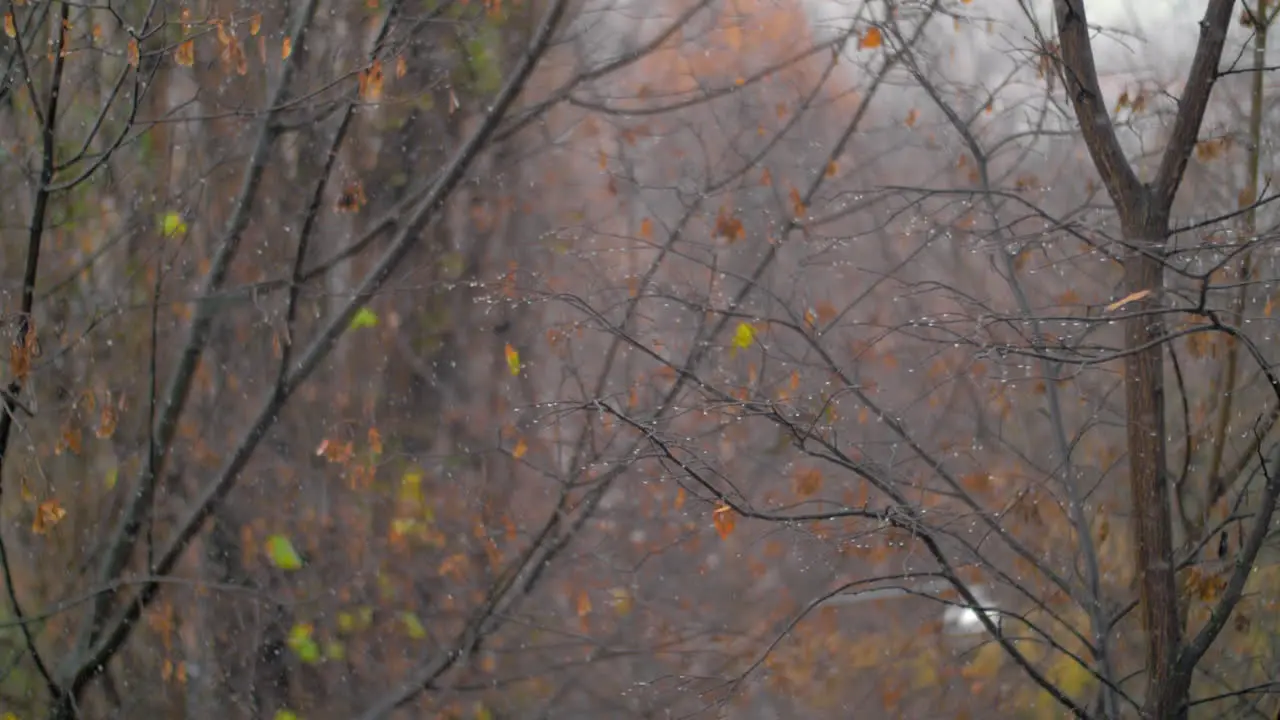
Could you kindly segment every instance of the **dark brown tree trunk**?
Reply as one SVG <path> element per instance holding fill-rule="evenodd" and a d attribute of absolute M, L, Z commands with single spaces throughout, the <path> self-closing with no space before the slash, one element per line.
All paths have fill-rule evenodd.
<path fill-rule="evenodd" d="M 1171 208 L 1196 140 L 1217 72 L 1235 0 L 1211 0 L 1200 26 L 1200 38 L 1167 145 L 1153 182 L 1142 183 L 1120 145 L 1098 82 L 1084 0 L 1054 0 L 1062 77 L 1090 154 L 1121 219 L 1126 242 L 1124 296 L 1132 300 L 1116 311 L 1125 315 L 1124 367 L 1135 570 L 1140 592 L 1140 613 L 1146 635 L 1147 688 L 1141 716 L 1155 720 L 1186 718 L 1190 673 L 1181 657 L 1184 653 L 1173 554 L 1172 520 L 1167 471 L 1163 381 L 1164 364 L 1163 271 Z"/>
<path fill-rule="evenodd" d="M 1185 717 L 1186 683 L 1174 682 L 1174 668 L 1181 644 L 1182 630 L 1175 579 L 1166 444 L 1164 397 L 1164 322 L 1161 315 L 1166 215 L 1142 218 L 1145 226 L 1125 228 L 1130 248 L 1124 262 L 1126 295 L 1147 292 L 1146 296 L 1125 307 L 1125 378 L 1131 502 L 1133 511 L 1136 570 L 1143 626 L 1147 636 L 1146 663 L 1148 670 L 1145 716 L 1162 720 Z"/>

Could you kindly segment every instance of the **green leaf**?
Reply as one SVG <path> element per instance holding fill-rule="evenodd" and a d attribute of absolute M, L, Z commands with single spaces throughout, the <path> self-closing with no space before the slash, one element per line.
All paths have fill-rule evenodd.
<path fill-rule="evenodd" d="M 109 490 L 114 488 L 118 481 L 118 468 L 114 467 L 107 471 L 104 481 L 105 488 Z"/>
<path fill-rule="evenodd" d="M 377 326 L 379 321 L 377 314 L 366 307 L 360 309 L 352 319 L 350 326 L 350 330 L 358 330 L 364 328 L 371 328 Z"/>
<path fill-rule="evenodd" d="M 506 343 L 504 349 L 504 355 L 510 372 L 512 376 L 518 376 L 522 366 L 519 353 L 510 343 Z"/>
<path fill-rule="evenodd" d="M 442 272 L 448 279 L 452 280 L 460 278 L 466 270 L 465 266 L 466 260 L 462 253 L 456 252 L 447 252 L 442 255 L 439 260 L 439 264 Z"/>
<path fill-rule="evenodd" d="M 313 626 L 308 623 L 298 623 L 292 627 L 287 638 L 286 643 L 298 656 L 304 663 L 314 664 L 320 661 L 321 657 L 319 647 L 313 638 Z"/>
<path fill-rule="evenodd" d="M 283 570 L 294 571 L 302 568 L 303 564 L 302 559 L 288 538 L 282 535 L 277 534 L 269 537 L 266 543 L 266 552 L 269 559 L 274 566 Z"/>
<path fill-rule="evenodd" d="M 325 644 L 325 657 L 330 660 L 340 661 L 345 659 L 345 645 L 338 641 L 330 641 Z"/>
<path fill-rule="evenodd" d="M 427 632 L 420 620 L 413 612 L 406 611 L 401 613 L 401 619 L 405 627 L 406 632 L 411 639 L 418 640 L 427 638 Z"/>
<path fill-rule="evenodd" d="M 273 720 L 299 720 L 299 716 L 295 713 L 289 710 L 281 709 L 275 713 Z"/>
<path fill-rule="evenodd" d="M 169 211 L 162 216 L 160 224 L 163 236 L 167 238 L 175 237 L 183 235 L 187 232 L 188 228 L 181 215 L 173 211 Z"/>
<path fill-rule="evenodd" d="M 733 341 L 734 346 L 743 349 L 749 348 L 754 341 L 756 333 L 755 327 L 745 322 L 740 322 L 737 326 L 734 336 Z"/>
<path fill-rule="evenodd" d="M 500 46 L 501 36 L 496 27 L 489 25 L 481 27 L 476 37 L 467 42 L 465 48 L 469 68 L 474 79 L 476 90 L 482 93 L 496 92 L 502 86 L 502 75 L 495 49 Z"/>

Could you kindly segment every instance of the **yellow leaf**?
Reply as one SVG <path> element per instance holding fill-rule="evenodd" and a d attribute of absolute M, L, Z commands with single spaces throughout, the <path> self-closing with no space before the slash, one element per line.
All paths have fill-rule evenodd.
<path fill-rule="evenodd" d="M 1144 289 L 1132 293 L 1106 306 L 1105 310 L 1109 312 L 1114 311 L 1132 302 L 1138 301 L 1150 295 L 1152 291 L 1149 289 Z"/>
<path fill-rule="evenodd" d="M 512 452 L 512 456 L 516 459 L 520 459 L 524 457 L 528 449 L 527 443 L 523 437 L 520 437 Z"/>
<path fill-rule="evenodd" d="M 1052 681 L 1065 693 L 1072 697 L 1081 697 L 1094 681 L 1093 675 L 1077 661 L 1069 656 L 1063 655 L 1048 669 L 1048 674 Z"/>
<path fill-rule="evenodd" d="M 274 567 L 291 572 L 303 568 L 303 562 L 300 556 L 288 538 L 278 534 L 269 537 L 264 548 L 268 557 Z"/>
<path fill-rule="evenodd" d="M 733 510 L 726 504 L 722 503 L 713 512 L 713 523 L 717 532 L 722 539 L 727 538 L 733 531 L 736 523 L 736 519 Z"/>
<path fill-rule="evenodd" d="M 633 606 L 633 598 L 629 590 L 623 587 L 616 587 L 609 590 L 612 596 L 614 609 L 617 614 L 624 617 L 631 613 Z"/>
<path fill-rule="evenodd" d="M 878 28 L 872 26 L 859 40 L 858 45 L 859 49 L 871 49 L 881 47 L 883 43 L 883 38 L 881 32 Z"/>
<path fill-rule="evenodd" d="M 425 639 L 428 633 L 425 627 L 415 613 L 409 611 L 405 611 L 399 614 L 407 635 L 412 639 L 417 640 Z"/>
<path fill-rule="evenodd" d="M 504 349 L 505 358 L 510 372 L 512 376 L 518 376 L 521 369 L 521 360 L 518 352 L 511 344 L 507 343 Z"/>
<path fill-rule="evenodd" d="M 741 321 L 736 328 L 733 340 L 734 346 L 744 349 L 749 348 L 752 344 L 755 338 L 756 330 L 752 325 Z"/>

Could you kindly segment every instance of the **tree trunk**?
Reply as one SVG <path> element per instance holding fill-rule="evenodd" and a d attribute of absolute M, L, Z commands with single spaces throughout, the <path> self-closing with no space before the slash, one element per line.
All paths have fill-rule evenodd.
<path fill-rule="evenodd" d="M 1182 636 L 1173 557 L 1172 520 L 1166 459 L 1166 437 L 1164 399 L 1164 321 L 1160 314 L 1163 292 L 1163 257 L 1168 220 L 1166 213 L 1145 216 L 1138 228 L 1125 223 L 1130 248 L 1124 262 L 1126 295 L 1148 291 L 1146 296 L 1125 307 L 1125 386 L 1131 503 L 1133 511 L 1136 571 L 1140 595 L 1140 612 L 1146 636 L 1147 693 L 1143 716 L 1163 720 L 1185 717 L 1186 685 L 1173 676 Z"/>
<path fill-rule="evenodd" d="M 1140 613 L 1146 635 L 1147 687 L 1141 716 L 1155 720 L 1186 719 L 1190 669 L 1178 667 L 1184 650 L 1173 559 L 1172 516 L 1167 472 L 1163 380 L 1164 362 L 1163 271 L 1171 208 L 1197 137 L 1215 81 L 1235 0 L 1211 0 L 1200 24 L 1200 37 L 1170 135 L 1153 181 L 1142 183 L 1117 139 L 1108 104 L 1099 86 L 1084 0 L 1054 0 L 1061 76 L 1093 161 L 1120 216 L 1126 243 L 1124 296 L 1135 298 L 1117 311 L 1125 314 L 1124 368 L 1135 571 L 1140 591 Z"/>

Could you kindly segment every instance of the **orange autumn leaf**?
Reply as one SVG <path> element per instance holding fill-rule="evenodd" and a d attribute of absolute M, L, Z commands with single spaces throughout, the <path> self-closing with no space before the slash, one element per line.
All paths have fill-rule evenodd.
<path fill-rule="evenodd" d="M 883 39 L 881 31 L 875 27 L 871 27 L 859 40 L 858 45 L 859 49 L 872 49 L 881 47 L 883 43 Z"/>
<path fill-rule="evenodd" d="M 39 356 L 39 346 L 34 328 L 29 327 L 22 342 L 19 342 L 16 337 L 10 346 L 10 371 L 13 378 L 18 381 L 25 380 L 30 371 L 32 359 Z"/>
<path fill-rule="evenodd" d="M 745 228 L 742 222 L 738 219 L 729 214 L 726 208 L 722 207 L 719 211 L 715 222 L 714 237 L 724 237 L 731 243 L 738 241 L 745 237 Z"/>
<path fill-rule="evenodd" d="M 838 314 L 836 308 L 828 301 L 823 301 L 818 304 L 816 309 L 818 321 L 824 325 L 833 321 Z"/>
<path fill-rule="evenodd" d="M 139 66 L 140 58 L 140 53 L 138 43 L 136 38 L 130 38 L 127 45 L 127 59 L 129 66 L 136 70 Z"/>
<path fill-rule="evenodd" d="M 713 523 L 717 532 L 722 539 L 726 538 L 733 532 L 736 522 L 735 515 L 733 509 L 726 504 L 722 503 L 713 511 Z"/>
<path fill-rule="evenodd" d="M 190 67 L 194 65 L 194 41 L 191 39 L 187 39 L 178 46 L 174 54 L 175 61 L 179 66 Z"/>
<path fill-rule="evenodd" d="M 801 497 L 807 497 L 816 493 L 820 490 L 823 478 L 821 471 L 816 468 L 798 469 L 793 476 L 793 487 L 796 494 Z"/>
<path fill-rule="evenodd" d="M 396 61 L 395 72 L 395 78 L 403 78 L 407 72 L 407 62 L 404 56 L 399 56 Z"/>
<path fill-rule="evenodd" d="M 1073 305 L 1081 303 L 1081 298 L 1074 290 L 1068 289 L 1057 298 L 1057 304 L 1062 306 Z"/>
<path fill-rule="evenodd" d="M 913 108 L 908 113 L 904 121 L 905 125 L 909 128 L 914 127 L 919 118 L 919 111 Z"/>
<path fill-rule="evenodd" d="M 990 482 L 991 478 L 988 473 L 978 472 L 963 475 L 960 479 L 961 485 L 970 492 L 983 493 L 990 490 Z"/>
<path fill-rule="evenodd" d="M 525 439 L 522 437 L 517 440 L 517 443 L 512 451 L 512 455 L 516 460 L 523 458 L 526 454 L 528 450 L 528 445 Z"/>
<path fill-rule="evenodd" d="M 772 183 L 772 176 L 770 171 L 768 168 L 764 168 L 761 174 L 760 181 L 760 186 L 770 186 Z"/>
<path fill-rule="evenodd" d="M 642 220 L 640 227 L 640 237 L 643 239 L 648 240 L 652 238 L 653 234 L 653 222 L 649 217 Z"/>
<path fill-rule="evenodd" d="M 831 178 L 836 176 L 838 172 L 838 165 L 836 161 L 832 160 L 828 162 L 825 173 L 826 177 Z"/>
<path fill-rule="evenodd" d="M 381 99 L 383 91 L 383 70 L 381 60 L 374 60 L 371 66 L 359 76 L 359 95 L 361 99 L 368 101 L 377 101 Z"/>
<path fill-rule="evenodd" d="M 576 602 L 576 612 L 580 620 L 580 623 L 584 631 L 588 629 L 588 617 L 591 613 L 593 609 L 590 598 L 586 590 L 580 590 L 577 595 Z"/>
<path fill-rule="evenodd" d="M 251 36 L 257 36 L 260 31 L 262 18 L 261 13 L 256 13 L 250 17 L 250 32 Z"/>
<path fill-rule="evenodd" d="M 16 38 L 16 27 L 13 14 L 11 12 L 5 14 L 3 22 L 4 24 L 4 33 L 10 38 Z"/>
<path fill-rule="evenodd" d="M 789 197 L 791 201 L 793 213 L 796 218 L 800 218 L 805 214 L 806 206 L 799 192 L 795 187 L 791 187 L 789 194 Z"/>
<path fill-rule="evenodd" d="M 290 37 L 286 36 L 283 40 L 281 54 L 282 59 L 287 59 L 291 56 L 292 50 L 292 41 Z"/>
<path fill-rule="evenodd" d="M 39 504 L 36 510 L 32 528 L 34 533 L 42 535 L 46 533 L 54 526 L 65 517 L 66 513 L 57 499 L 51 499 Z"/>
<path fill-rule="evenodd" d="M 101 410 L 98 426 L 95 432 L 97 438 L 102 439 L 109 439 L 114 435 L 118 421 L 118 415 L 115 407 L 109 404 L 104 404 Z"/>

